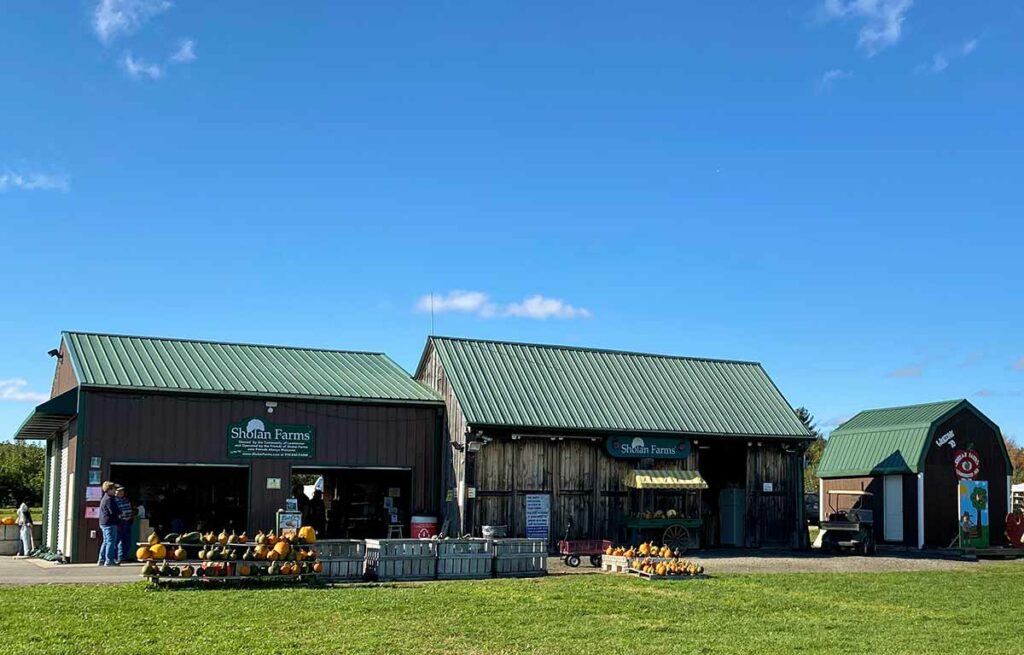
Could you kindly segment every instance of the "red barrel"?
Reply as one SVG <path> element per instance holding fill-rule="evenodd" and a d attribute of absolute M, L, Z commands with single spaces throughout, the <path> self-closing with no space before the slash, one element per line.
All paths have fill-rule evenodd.
<path fill-rule="evenodd" d="M 438 527 L 438 521 L 437 517 L 431 516 L 412 516 L 410 522 L 410 538 L 427 539 L 437 535 Z"/>

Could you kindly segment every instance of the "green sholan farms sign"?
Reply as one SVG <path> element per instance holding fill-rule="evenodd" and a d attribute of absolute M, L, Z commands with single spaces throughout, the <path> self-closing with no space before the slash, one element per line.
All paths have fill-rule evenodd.
<path fill-rule="evenodd" d="M 609 437 L 606 443 L 607 449 L 610 455 L 616 458 L 644 458 L 667 459 L 686 459 L 691 451 L 691 441 L 684 439 L 653 437 Z"/>
<path fill-rule="evenodd" d="M 229 424 L 227 435 L 227 457 L 250 458 L 309 458 L 315 455 L 315 429 L 309 425 L 277 425 L 255 417 Z"/>

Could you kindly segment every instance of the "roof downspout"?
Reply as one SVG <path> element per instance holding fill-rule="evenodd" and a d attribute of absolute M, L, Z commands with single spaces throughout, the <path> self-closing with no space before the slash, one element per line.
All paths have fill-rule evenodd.
<path fill-rule="evenodd" d="M 924 545 L 924 473 L 921 472 L 917 474 L 917 543 L 919 549 L 923 549 Z"/>

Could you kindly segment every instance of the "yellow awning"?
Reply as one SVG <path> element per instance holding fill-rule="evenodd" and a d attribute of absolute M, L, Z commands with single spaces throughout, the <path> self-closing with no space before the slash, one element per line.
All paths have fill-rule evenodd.
<path fill-rule="evenodd" d="M 644 489 L 705 489 L 709 487 L 700 475 L 698 471 L 674 469 L 650 469 L 646 470 L 634 470 L 626 483 L 630 488 Z"/>

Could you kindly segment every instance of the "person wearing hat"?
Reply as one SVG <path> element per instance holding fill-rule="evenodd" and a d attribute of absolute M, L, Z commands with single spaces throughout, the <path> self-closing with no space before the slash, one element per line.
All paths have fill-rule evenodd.
<path fill-rule="evenodd" d="M 106 480 L 102 485 L 103 496 L 99 509 L 99 522 L 102 535 L 102 541 L 99 554 L 98 566 L 117 566 L 117 553 L 118 527 L 120 520 L 120 512 L 114 496 L 117 484 Z"/>
<path fill-rule="evenodd" d="M 117 505 L 119 514 L 117 549 L 117 560 L 120 564 L 128 561 L 132 558 L 133 547 L 131 540 L 134 515 L 134 509 L 130 501 L 127 497 L 125 487 L 116 484 L 114 499 Z"/>

